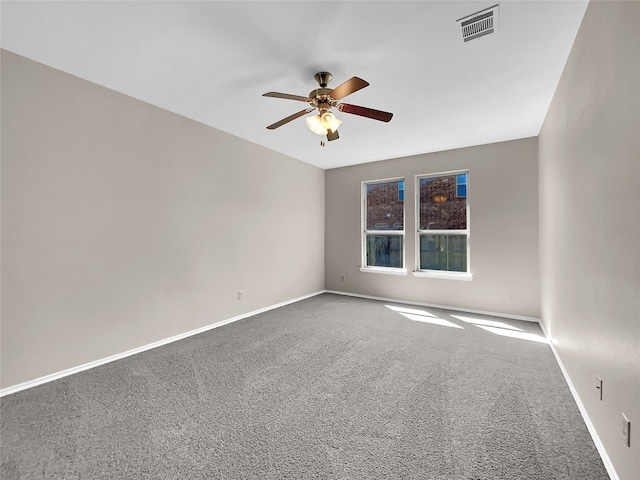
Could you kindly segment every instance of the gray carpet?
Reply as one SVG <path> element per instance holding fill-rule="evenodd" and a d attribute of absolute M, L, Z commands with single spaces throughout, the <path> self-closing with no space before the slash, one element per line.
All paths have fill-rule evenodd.
<path fill-rule="evenodd" d="M 2 479 L 440 479 L 444 480 L 551 479 L 597 480 L 609 478 L 548 344 L 497 334 L 501 333 L 542 335 L 537 324 L 461 313 L 465 317 L 504 323 L 489 331 L 441 309 L 403 306 L 416 311 L 406 316 L 377 301 L 324 294 L 131 357 L 0 399 Z M 450 326 L 426 323 L 448 321 Z"/>

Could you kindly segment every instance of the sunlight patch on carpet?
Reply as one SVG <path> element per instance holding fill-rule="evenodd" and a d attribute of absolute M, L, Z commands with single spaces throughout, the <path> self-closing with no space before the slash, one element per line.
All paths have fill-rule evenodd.
<path fill-rule="evenodd" d="M 412 309 L 387 305 L 384 306 L 398 313 L 408 319 L 414 321 L 453 328 L 463 329 L 465 328 L 447 320 L 442 319 L 424 310 Z"/>
<path fill-rule="evenodd" d="M 522 329 L 518 328 L 507 323 L 493 320 L 489 320 L 470 317 L 458 315 L 451 315 L 451 317 L 455 318 L 464 322 L 473 324 L 477 326 L 481 325 L 486 326 L 499 328 L 518 331 L 522 331 Z"/>
<path fill-rule="evenodd" d="M 541 335 L 520 331 L 509 330 L 505 329 L 487 326 L 480 325 L 476 325 L 478 327 L 495 334 L 502 336 L 525 340 L 542 343 L 548 344 L 550 342 Z"/>

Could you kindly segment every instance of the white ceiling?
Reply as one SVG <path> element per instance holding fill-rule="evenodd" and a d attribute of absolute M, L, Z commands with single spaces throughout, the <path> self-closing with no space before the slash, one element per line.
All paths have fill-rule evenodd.
<path fill-rule="evenodd" d="M 464 44 L 457 19 L 495 4 L 499 0 L 479 1 L 448 1 L 127 1 L 92 1 L 2 2 L 0 6 L 2 48 L 193 119 L 322 168 L 328 168 L 532 136 L 538 134 L 586 8 L 588 1 L 500 1 L 498 32 Z M 332 88 L 357 75 L 371 84 L 342 101 L 395 113 L 389 124 L 340 112 L 340 139 L 320 147 L 320 137 L 307 130 L 303 117 L 272 131 L 264 127 L 306 107 L 302 102 L 262 97 L 263 92 L 276 91 L 305 96 L 317 86 L 313 74 L 325 70 L 333 74 Z"/>

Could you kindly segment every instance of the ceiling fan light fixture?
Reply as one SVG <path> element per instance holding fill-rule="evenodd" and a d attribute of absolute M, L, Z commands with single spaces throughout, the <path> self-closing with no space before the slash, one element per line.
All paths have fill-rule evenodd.
<path fill-rule="evenodd" d="M 324 112 L 320 117 L 320 121 L 323 127 L 328 130 L 336 131 L 342 122 L 338 119 L 330 112 Z"/>
<path fill-rule="evenodd" d="M 308 128 L 314 133 L 321 136 L 326 136 L 329 130 L 335 132 L 341 124 L 343 122 L 337 118 L 330 112 L 324 112 L 324 113 L 311 116 L 305 119 Z"/>
<path fill-rule="evenodd" d="M 326 129 L 322 125 L 320 115 L 316 114 L 305 119 L 308 128 L 314 133 L 318 135 L 326 135 Z"/>

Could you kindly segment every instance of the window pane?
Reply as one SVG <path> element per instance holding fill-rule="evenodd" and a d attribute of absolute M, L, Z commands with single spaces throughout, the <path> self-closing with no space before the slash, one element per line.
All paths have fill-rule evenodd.
<path fill-rule="evenodd" d="M 420 235 L 420 270 L 437 270 L 467 272 L 467 235 Z"/>
<path fill-rule="evenodd" d="M 366 266 L 388 267 L 403 268 L 403 235 L 372 235 L 368 234 L 366 237 Z"/>
<path fill-rule="evenodd" d="M 403 213 L 404 187 L 403 181 L 394 181 L 390 182 L 367 184 L 366 213 L 366 230 L 404 230 L 404 215 Z"/>
<path fill-rule="evenodd" d="M 467 195 L 467 174 L 465 173 L 466 174 L 461 174 L 457 175 L 456 180 L 456 189 L 457 187 L 456 195 L 459 197 L 466 197 Z"/>
<path fill-rule="evenodd" d="M 456 175 L 421 178 L 419 183 L 420 205 L 420 230 L 463 230 L 467 228 L 466 188 L 466 174 L 464 174 L 465 184 L 460 184 L 457 178 L 463 175 Z"/>

